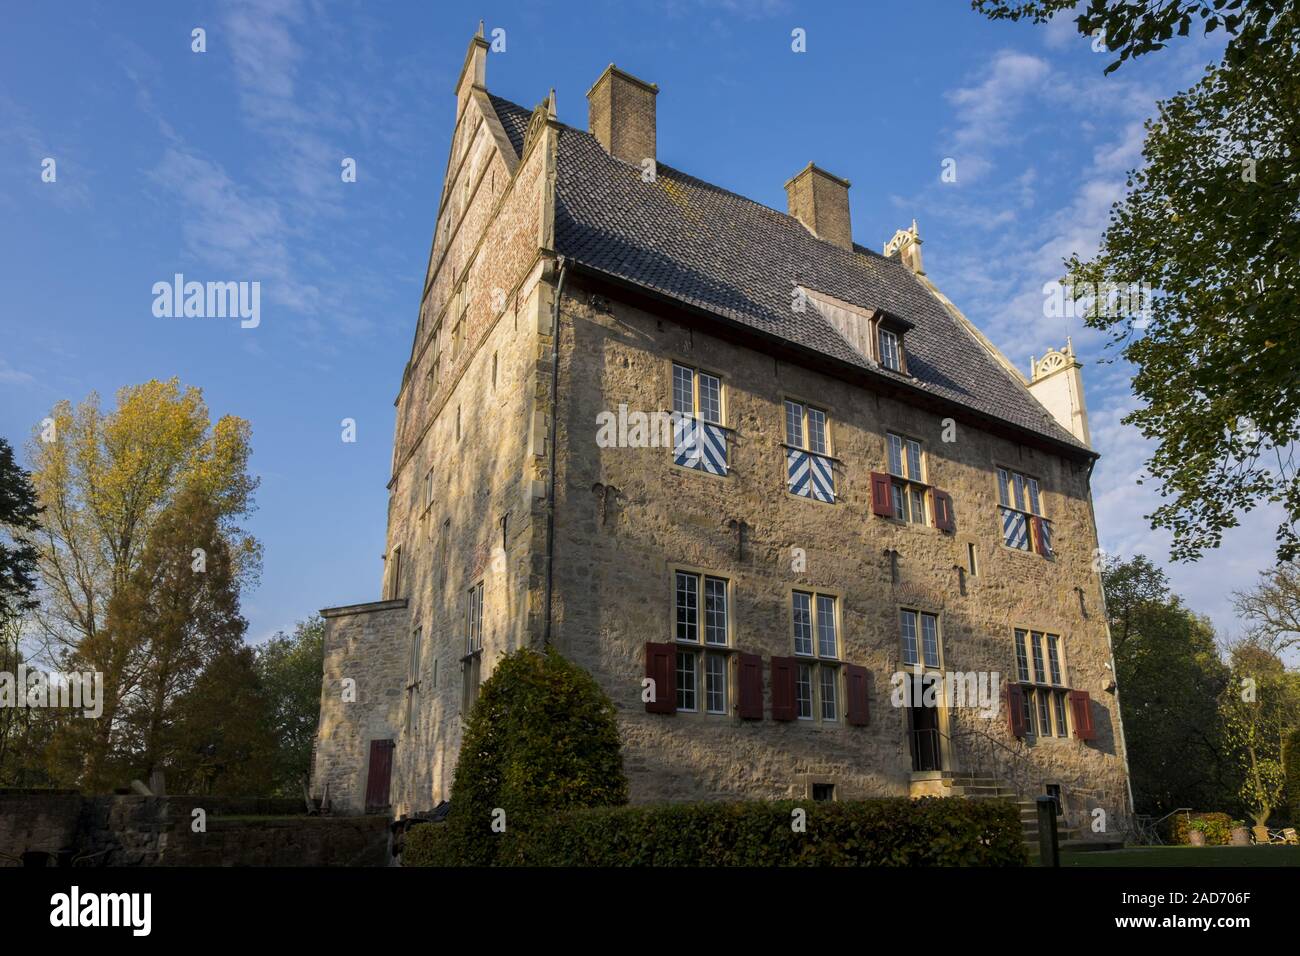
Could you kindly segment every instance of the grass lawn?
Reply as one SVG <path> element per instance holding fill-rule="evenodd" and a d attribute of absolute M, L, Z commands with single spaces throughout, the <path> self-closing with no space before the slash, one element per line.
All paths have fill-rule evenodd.
<path fill-rule="evenodd" d="M 1108 851 L 1080 852 L 1062 851 L 1061 866 L 1066 867 L 1252 867 L 1300 866 L 1300 847 L 1273 845 L 1238 847 L 1201 847 L 1179 846 L 1139 847 Z"/>

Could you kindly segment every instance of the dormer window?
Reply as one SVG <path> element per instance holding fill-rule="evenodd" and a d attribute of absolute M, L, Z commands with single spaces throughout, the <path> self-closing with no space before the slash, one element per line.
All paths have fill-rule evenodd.
<path fill-rule="evenodd" d="M 885 328 L 879 328 L 879 344 L 880 364 L 889 369 L 900 372 L 902 371 L 901 353 L 901 342 L 899 336 L 894 332 Z"/>
<path fill-rule="evenodd" d="M 875 358 L 882 367 L 904 375 L 908 374 L 904 336 L 914 326 L 900 317 L 878 310 L 875 317 Z"/>

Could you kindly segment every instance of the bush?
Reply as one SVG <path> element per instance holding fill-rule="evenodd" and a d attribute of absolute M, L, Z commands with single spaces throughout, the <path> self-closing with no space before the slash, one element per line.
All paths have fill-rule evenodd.
<path fill-rule="evenodd" d="M 625 804 L 628 792 L 613 705 L 589 674 L 551 649 L 544 654 L 524 648 L 503 658 L 482 686 L 466 727 L 452 786 L 451 807 L 440 841 L 455 849 L 446 851 L 458 862 L 488 865 L 499 842 L 491 827 L 498 810 L 504 811 L 507 828 L 522 826 L 529 817 L 581 808 Z"/>
<path fill-rule="evenodd" d="M 1170 834 L 1171 843 L 1185 845 L 1190 843 L 1189 831 L 1194 829 L 1204 833 L 1206 845 L 1229 845 L 1231 837 L 1231 832 L 1234 826 L 1241 825 L 1239 821 L 1234 821 L 1227 813 L 1212 812 L 1191 814 L 1190 824 L 1187 815 L 1181 814 L 1171 817 Z"/>
<path fill-rule="evenodd" d="M 498 865 L 547 866 L 924 866 L 1019 866 L 1027 862 L 1018 809 L 1007 802 L 928 798 L 914 801 L 900 798 L 837 803 L 800 801 L 689 804 L 587 809 L 534 817 L 488 838 L 496 843 L 494 858 Z M 414 828 L 408 836 L 403 864 L 420 866 L 475 865 L 483 854 L 463 843 L 461 834 L 437 824 Z M 794 832 L 791 825 L 795 808 L 806 810 L 806 832 Z"/>
<path fill-rule="evenodd" d="M 1285 741 L 1283 753 L 1283 760 L 1285 780 L 1284 787 L 1285 812 L 1290 823 L 1294 826 L 1300 825 L 1300 729 L 1296 729 L 1289 734 Z"/>

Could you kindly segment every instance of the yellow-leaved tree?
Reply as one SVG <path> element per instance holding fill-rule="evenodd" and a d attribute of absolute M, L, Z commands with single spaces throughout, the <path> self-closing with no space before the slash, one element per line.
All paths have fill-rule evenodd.
<path fill-rule="evenodd" d="M 33 483 L 43 509 L 37 543 L 42 584 L 39 620 L 49 656 L 69 667 L 103 674 L 103 717 L 69 722 L 59 751 L 60 777 L 94 791 L 119 781 L 112 779 L 112 759 L 128 713 L 147 690 L 155 655 L 147 634 L 114 621 L 109 605 L 119 606 L 138 574 L 159 519 L 187 499 L 202 498 L 215 518 L 237 583 L 252 584 L 260 568 L 261 546 L 238 525 L 252 511 L 257 480 L 248 473 L 251 431 L 247 421 L 230 415 L 212 422 L 200 390 L 174 379 L 124 387 L 117 394 L 117 407 L 105 413 L 94 393 L 76 406 L 62 400 L 36 430 L 29 447 Z"/>

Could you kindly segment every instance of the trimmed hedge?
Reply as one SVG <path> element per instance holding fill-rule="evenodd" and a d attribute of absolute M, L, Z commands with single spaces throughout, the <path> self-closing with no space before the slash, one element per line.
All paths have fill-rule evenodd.
<path fill-rule="evenodd" d="M 500 865 L 617 867 L 622 866 L 1019 866 L 1027 863 L 1018 809 L 1008 802 L 934 798 L 911 800 L 899 798 L 833 803 L 802 801 L 685 804 L 584 809 L 531 818 L 488 838 L 496 842 L 495 854 L 467 844 L 465 832 L 439 823 L 415 827 L 408 834 L 402 864 L 412 866 L 474 865 L 486 857 Z M 794 809 L 806 810 L 806 832 L 792 831 Z"/>

